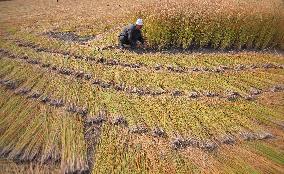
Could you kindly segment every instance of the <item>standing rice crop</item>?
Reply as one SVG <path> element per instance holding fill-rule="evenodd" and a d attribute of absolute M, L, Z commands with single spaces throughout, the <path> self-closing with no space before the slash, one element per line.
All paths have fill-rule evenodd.
<path fill-rule="evenodd" d="M 284 48 L 284 5 L 283 1 L 277 0 L 263 0 L 257 1 L 251 0 L 247 1 L 241 0 L 192 0 L 194 1 L 180 2 L 170 1 L 164 4 L 152 4 L 137 11 L 134 18 L 140 17 L 144 19 L 144 32 L 150 47 L 161 48 L 169 47 L 190 48 L 203 48 L 226 49 L 244 49 Z"/>

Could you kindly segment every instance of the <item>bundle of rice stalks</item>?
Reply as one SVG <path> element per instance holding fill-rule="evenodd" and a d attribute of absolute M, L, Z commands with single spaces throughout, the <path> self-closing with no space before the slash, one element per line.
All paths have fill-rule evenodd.
<path fill-rule="evenodd" d="M 283 10 L 284 4 L 282 0 L 262 0 L 258 1 L 232 0 L 194 0 L 186 2 L 170 2 L 163 4 L 153 4 L 139 9 L 134 18 L 140 17 L 144 19 L 144 32 L 150 47 L 161 48 L 169 47 L 192 48 L 237 49 L 245 49 L 284 48 L 284 14 Z"/>
<path fill-rule="evenodd" d="M 4 159 L 0 159 L 0 169 L 1 173 L 15 173 L 19 174 L 30 173 L 44 174 L 45 173 L 55 174 L 60 173 L 59 167 L 55 165 L 42 165 L 34 163 L 26 164 L 19 164 L 15 163 L 12 161 Z"/>
<path fill-rule="evenodd" d="M 54 108 L 51 106 L 32 98 L 26 97 L 30 94 L 22 95 L 13 94 L 13 91 L 7 91 L 2 87 L 0 91 L 3 95 L 0 96 L 1 104 L 1 112 L 2 118 L 0 122 L 0 156 L 16 161 L 25 162 L 35 162 L 39 164 L 44 164 L 48 163 L 59 165 L 60 163 L 62 172 L 84 171 L 88 169 L 86 155 L 86 147 L 84 137 L 83 121 L 79 118 L 67 113 L 61 108 Z M 46 88 L 47 83 L 38 83 L 33 87 L 38 88 Z M 32 80 L 36 81 L 36 77 L 30 76 Z M 43 92 L 43 89 L 38 90 Z"/>

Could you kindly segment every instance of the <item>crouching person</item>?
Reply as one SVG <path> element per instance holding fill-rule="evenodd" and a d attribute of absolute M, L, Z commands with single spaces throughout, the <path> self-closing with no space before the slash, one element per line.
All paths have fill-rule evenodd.
<path fill-rule="evenodd" d="M 136 24 L 133 24 L 126 26 L 120 34 L 119 37 L 119 47 L 122 48 L 129 47 L 129 45 L 132 49 L 137 47 L 138 40 L 143 46 L 144 44 L 144 40 L 142 36 L 141 30 L 143 25 L 142 19 L 138 19 L 136 22 Z"/>

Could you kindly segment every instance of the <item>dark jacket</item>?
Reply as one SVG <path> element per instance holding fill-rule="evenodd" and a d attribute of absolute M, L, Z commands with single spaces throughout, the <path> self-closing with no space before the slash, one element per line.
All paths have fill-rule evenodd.
<path fill-rule="evenodd" d="M 131 25 L 126 26 L 120 34 L 120 38 L 122 36 L 127 39 L 127 42 L 132 46 L 130 47 L 134 47 L 136 46 L 136 42 L 139 41 L 143 44 L 144 44 L 144 40 L 142 36 L 141 30 L 136 29 L 136 25 L 131 24 Z"/>

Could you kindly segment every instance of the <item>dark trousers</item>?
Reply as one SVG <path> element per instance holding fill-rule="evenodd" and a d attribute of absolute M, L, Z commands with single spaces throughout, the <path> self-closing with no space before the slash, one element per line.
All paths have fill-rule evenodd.
<path fill-rule="evenodd" d="M 124 45 L 130 45 L 131 48 L 136 48 L 136 42 L 133 42 L 131 45 L 131 43 L 128 39 L 128 37 L 124 36 L 119 36 L 119 45 L 120 47 L 124 47 Z"/>
<path fill-rule="evenodd" d="M 119 36 L 119 41 L 120 45 L 127 44 L 125 45 L 130 45 L 130 43 L 127 37 L 125 36 Z"/>

